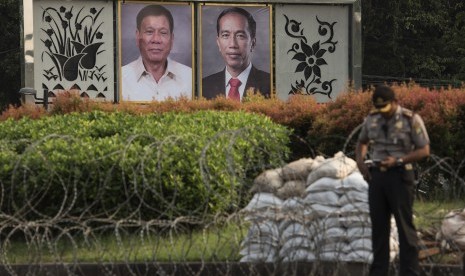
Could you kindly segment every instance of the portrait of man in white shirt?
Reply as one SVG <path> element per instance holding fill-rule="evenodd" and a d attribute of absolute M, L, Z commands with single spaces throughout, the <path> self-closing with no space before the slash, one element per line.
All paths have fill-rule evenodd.
<path fill-rule="evenodd" d="M 134 60 L 122 66 L 121 73 L 121 87 L 120 100 L 127 101 L 145 102 L 154 100 L 161 101 L 171 98 L 176 99 L 182 97 L 191 99 L 193 94 L 192 83 L 192 59 L 190 66 L 174 60 L 171 56 L 175 40 L 174 29 L 175 29 L 173 16 L 168 7 L 184 8 L 190 11 L 190 5 L 180 6 L 171 5 L 166 7 L 159 5 L 146 5 L 137 13 L 134 45 L 139 51 L 139 56 Z M 192 52 L 192 48 L 189 44 L 189 50 L 184 52 Z M 182 30 L 178 33 L 185 34 Z M 184 35 L 183 39 L 187 39 Z"/>

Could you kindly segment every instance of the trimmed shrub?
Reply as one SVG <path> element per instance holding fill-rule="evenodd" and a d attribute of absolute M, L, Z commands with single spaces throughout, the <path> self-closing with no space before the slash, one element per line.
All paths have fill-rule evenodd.
<path fill-rule="evenodd" d="M 267 168 L 279 166 L 286 160 L 289 153 L 288 145 L 290 132 L 284 127 L 274 123 L 268 117 L 242 112 L 226 112 L 202 111 L 189 114 L 166 113 L 135 116 L 127 113 L 95 111 L 44 117 L 38 120 L 25 118 L 15 121 L 11 119 L 1 123 L 0 132 L 0 178 L 5 197 L 0 203 L 2 209 L 15 216 L 30 220 L 65 216 L 122 219 L 168 219 L 183 216 L 192 216 L 204 213 L 213 214 L 235 210 L 250 199 L 246 195 L 256 175 Z"/>

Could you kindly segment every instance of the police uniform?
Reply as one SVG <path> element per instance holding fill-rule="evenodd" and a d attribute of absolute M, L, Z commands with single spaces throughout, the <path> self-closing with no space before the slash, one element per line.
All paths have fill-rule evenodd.
<path fill-rule="evenodd" d="M 370 168 L 371 179 L 369 185 L 369 202 L 372 227 L 372 242 L 374 258 L 369 275 L 384 275 L 388 271 L 389 261 L 389 243 L 391 214 L 394 215 L 398 230 L 400 246 L 400 275 L 419 275 L 418 261 L 417 236 L 415 227 L 413 223 L 413 212 L 414 184 L 415 176 L 412 164 L 404 164 L 400 159 L 414 149 L 423 147 L 429 144 L 429 138 L 423 122 L 420 116 L 407 109 L 397 105 L 396 111 L 392 117 L 386 119 L 379 111 L 374 111 L 367 116 L 358 139 L 360 143 L 369 145 L 371 159 L 375 161 L 375 165 Z M 386 168 L 377 166 L 377 160 L 384 160 L 387 156 L 392 156 L 399 160 L 397 166 Z"/>

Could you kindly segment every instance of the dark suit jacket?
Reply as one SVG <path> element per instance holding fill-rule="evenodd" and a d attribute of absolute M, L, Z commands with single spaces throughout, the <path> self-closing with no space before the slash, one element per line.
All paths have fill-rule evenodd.
<path fill-rule="evenodd" d="M 212 99 L 220 95 L 226 96 L 225 87 L 225 68 L 224 70 L 206 77 L 202 81 L 202 96 L 207 99 Z M 266 72 L 259 70 L 252 65 L 252 66 L 245 88 L 244 92 L 244 96 L 249 88 L 253 88 L 256 93 L 260 92 L 263 95 L 269 99 L 271 93 L 270 82 L 270 74 Z"/>

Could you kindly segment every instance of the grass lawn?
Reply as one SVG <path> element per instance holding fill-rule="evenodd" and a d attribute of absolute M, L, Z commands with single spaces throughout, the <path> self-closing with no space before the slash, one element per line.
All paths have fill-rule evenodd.
<path fill-rule="evenodd" d="M 247 233 L 247 225 L 236 220 L 191 231 L 184 231 L 180 232 L 170 228 L 164 231 L 155 232 L 124 232 L 113 229 L 108 232 L 93 232 L 84 234 L 80 231 L 73 233 L 64 233 L 58 236 L 53 234 L 53 239 L 46 239 L 47 235 L 29 237 L 27 243 L 20 237 L 1 240 L 2 250 L 0 256 L 0 263 L 20 264 L 25 263 L 83 262 L 169 262 L 178 261 L 182 262 L 195 261 L 238 261 L 241 242 Z M 451 210 L 461 209 L 465 208 L 465 200 L 447 201 L 432 201 L 416 200 L 414 207 L 416 228 L 421 232 L 435 235 L 440 229 L 442 219 Z M 456 263 L 460 254 L 456 252 L 448 252 L 428 260 L 440 263 Z"/>

